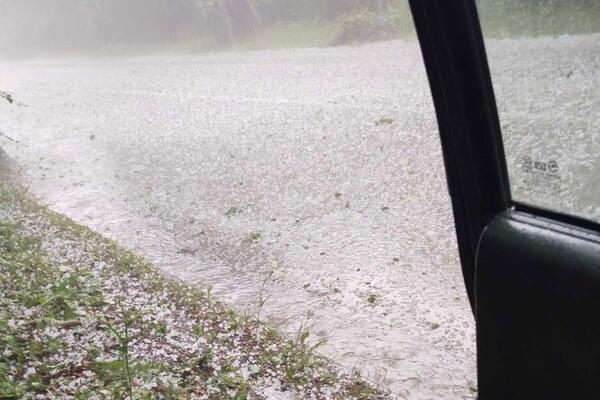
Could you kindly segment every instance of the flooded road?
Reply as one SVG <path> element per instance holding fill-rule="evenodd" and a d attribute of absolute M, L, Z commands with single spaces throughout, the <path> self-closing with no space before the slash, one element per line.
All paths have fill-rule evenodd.
<path fill-rule="evenodd" d="M 34 194 L 55 209 L 142 254 L 167 273 L 206 288 L 210 287 L 216 297 L 239 310 L 251 310 L 291 334 L 308 314 L 315 335 L 328 339 L 321 352 L 348 368 L 358 368 L 366 377 L 391 389 L 401 399 L 459 399 L 476 397 L 474 323 L 462 282 L 436 122 L 421 56 L 416 43 L 386 42 L 359 47 L 123 58 L 37 60 L 0 63 L 0 83 L 28 107 L 0 104 L 0 129 L 20 143 L 3 141 L 2 146 L 20 170 L 21 178 Z"/>

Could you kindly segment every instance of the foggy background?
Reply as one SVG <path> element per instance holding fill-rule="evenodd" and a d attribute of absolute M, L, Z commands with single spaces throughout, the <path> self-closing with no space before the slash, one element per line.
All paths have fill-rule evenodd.
<path fill-rule="evenodd" d="M 291 42 L 278 45 L 313 45 L 320 46 L 390 38 L 406 35 L 412 30 L 408 5 L 401 0 L 143 0 L 0 0 L 0 49 L 6 52 L 21 52 L 82 51 L 86 50 L 115 51 L 181 46 L 184 50 L 195 51 L 234 47 L 270 47 L 283 39 Z"/>
<path fill-rule="evenodd" d="M 397 38 L 405 38 L 414 33 L 407 0 L 121 0 L 0 0 L 0 55 L 43 55 L 48 53 L 131 52 L 166 50 L 192 52 L 235 48 L 240 49 L 290 47 L 317 47 L 358 43 Z M 600 25 L 600 2 L 593 0 L 558 1 L 554 0 L 526 1 L 504 0 L 479 0 L 478 5 L 483 18 L 486 22 L 486 34 L 498 36 L 533 35 L 594 32 Z"/>

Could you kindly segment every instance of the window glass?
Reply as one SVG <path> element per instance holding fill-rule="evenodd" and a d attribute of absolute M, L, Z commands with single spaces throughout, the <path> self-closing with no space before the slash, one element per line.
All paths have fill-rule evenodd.
<path fill-rule="evenodd" d="M 600 2 L 593 0 L 558 1 L 550 0 L 525 1 L 503 0 L 479 0 L 478 5 L 500 118 L 513 197 L 516 201 L 594 220 L 600 222 Z"/>

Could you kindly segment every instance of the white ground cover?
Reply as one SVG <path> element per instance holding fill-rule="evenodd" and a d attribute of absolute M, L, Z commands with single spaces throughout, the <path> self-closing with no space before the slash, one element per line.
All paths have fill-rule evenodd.
<path fill-rule="evenodd" d="M 210 297 L 210 292 L 201 292 L 186 284 L 163 277 L 144 261 L 91 231 L 37 205 L 24 194 L 5 186 L 0 186 L 0 399 L 130 399 L 162 398 L 169 399 L 358 399 L 387 398 L 384 394 L 362 382 L 356 373 L 345 373 L 315 353 L 316 342 L 310 338 L 307 320 L 292 340 L 286 340 L 273 328 L 268 326 L 256 316 L 235 314 Z"/>

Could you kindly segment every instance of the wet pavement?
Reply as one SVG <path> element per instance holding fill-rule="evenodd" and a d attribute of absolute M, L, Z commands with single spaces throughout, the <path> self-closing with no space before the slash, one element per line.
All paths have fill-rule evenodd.
<path fill-rule="evenodd" d="M 167 273 L 211 290 L 215 296 L 239 310 L 258 311 L 291 335 L 308 314 L 314 334 L 328 340 L 320 351 L 348 368 L 356 368 L 403 399 L 473 399 L 472 387 L 476 387 L 474 323 L 463 287 L 435 117 L 417 43 L 386 42 L 358 47 L 190 55 L 0 62 L 0 83 L 28 107 L 0 104 L 0 129 L 20 142 L 2 141 L 2 146 L 20 169 L 21 178 L 35 195 L 57 210 L 146 256 Z"/>

